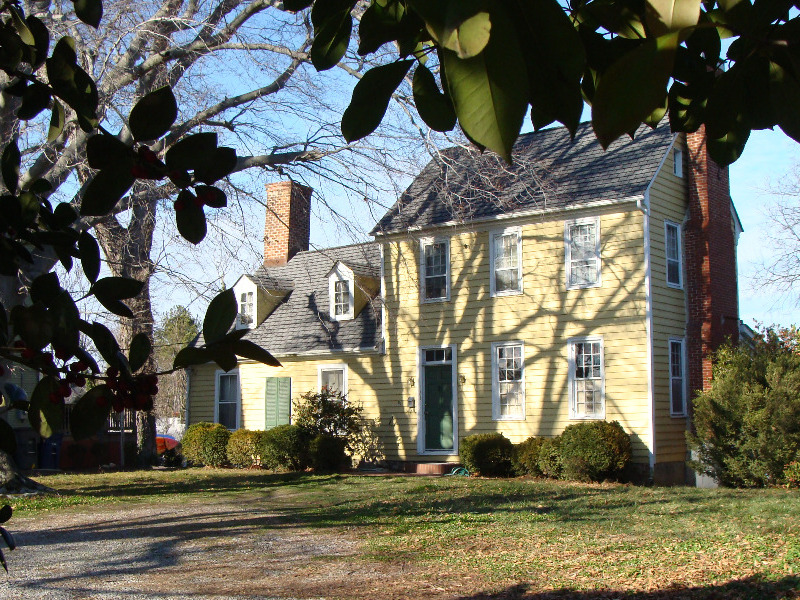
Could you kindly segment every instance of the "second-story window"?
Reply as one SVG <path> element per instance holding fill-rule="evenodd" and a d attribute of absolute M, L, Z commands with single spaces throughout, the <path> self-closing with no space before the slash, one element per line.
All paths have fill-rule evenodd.
<path fill-rule="evenodd" d="M 521 232 L 518 228 L 491 233 L 491 295 L 508 295 L 517 294 L 522 291 L 521 246 Z"/>
<path fill-rule="evenodd" d="M 673 223 L 665 222 L 665 238 L 666 266 L 667 282 L 670 287 L 682 288 L 682 267 L 681 244 L 681 230 L 680 225 Z"/>
<path fill-rule="evenodd" d="M 601 281 L 600 234 L 600 228 L 599 217 L 569 221 L 565 223 L 566 271 L 566 288 L 571 289 L 594 287 L 600 286 Z"/>
<path fill-rule="evenodd" d="M 435 301 L 448 300 L 450 295 L 449 282 L 449 240 L 429 240 L 422 243 L 422 279 L 421 284 L 423 301 Z"/>
<path fill-rule="evenodd" d="M 242 292 L 240 295 L 240 301 L 239 312 L 240 324 L 245 327 L 251 327 L 254 321 L 254 296 L 253 292 Z"/>

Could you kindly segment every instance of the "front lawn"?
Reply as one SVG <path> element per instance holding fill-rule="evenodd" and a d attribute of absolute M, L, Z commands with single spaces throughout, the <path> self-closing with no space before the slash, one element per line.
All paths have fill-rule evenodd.
<path fill-rule="evenodd" d="M 39 480 L 64 494 L 55 498 L 14 500 L 17 517 L 41 515 L 44 511 L 85 510 L 82 506 L 126 502 L 178 502 L 207 497 L 249 502 L 279 514 L 278 524 L 341 532 L 363 541 L 363 558 L 402 565 L 423 577 L 442 577 L 463 582 L 464 591 L 505 590 L 509 595 L 556 590 L 582 598 L 607 597 L 599 590 L 615 590 L 635 598 L 657 598 L 656 590 L 674 597 L 705 598 L 800 597 L 800 492 L 781 489 L 755 490 L 701 490 L 690 488 L 651 488 L 616 485 L 583 485 L 525 479 L 497 480 L 451 477 L 275 475 L 257 471 L 191 469 L 184 471 L 49 476 Z"/>

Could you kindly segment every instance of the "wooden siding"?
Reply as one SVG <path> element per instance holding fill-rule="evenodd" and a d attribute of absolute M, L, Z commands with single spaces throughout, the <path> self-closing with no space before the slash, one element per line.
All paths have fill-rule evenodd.
<path fill-rule="evenodd" d="M 671 337 L 686 338 L 686 302 L 684 289 L 678 289 L 668 286 L 666 278 L 666 259 L 665 220 L 681 225 L 686 215 L 687 203 L 688 168 L 684 164 L 683 179 L 674 175 L 673 154 L 671 150 L 650 191 L 650 220 L 653 321 L 653 359 L 656 449 L 656 463 L 673 462 L 682 462 L 686 460 L 685 432 L 687 427 L 687 417 L 674 417 L 670 415 L 669 352 L 669 341 Z M 687 150 L 683 136 L 678 136 L 675 147 L 682 150 L 685 159 Z M 685 259 L 682 265 L 682 278 L 685 283 Z"/>

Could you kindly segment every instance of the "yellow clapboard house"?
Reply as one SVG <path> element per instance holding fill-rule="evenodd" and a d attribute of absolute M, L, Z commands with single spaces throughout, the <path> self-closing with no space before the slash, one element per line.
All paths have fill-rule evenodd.
<path fill-rule="evenodd" d="M 710 378 L 709 352 L 727 338 L 736 339 L 739 329 L 735 243 L 742 228 L 729 195 L 727 173 L 708 158 L 702 133 L 674 135 L 666 123 L 601 149 L 588 123 L 580 126 L 573 142 L 566 130 L 555 128 L 521 136 L 514 149 L 515 164 L 507 165 L 493 155 L 452 147 L 430 162 L 373 230 L 374 242 L 309 252 L 310 189 L 288 181 L 269 186 L 264 265 L 253 275 L 243 275 L 233 287 L 241 310 L 236 326 L 252 329 L 246 336 L 265 347 L 283 363 L 279 368 L 243 361 L 227 374 L 211 364 L 191 369 L 187 408 L 187 422 L 216 421 L 232 428 L 265 429 L 291 421 L 291 400 L 325 386 L 343 391 L 373 422 L 386 460 L 406 465 L 457 462 L 459 440 L 474 433 L 501 432 L 516 443 L 532 435 L 555 436 L 571 423 L 589 419 L 617 420 L 632 437 L 638 477 L 662 483 L 684 482 L 693 475 L 684 467 L 692 391 L 706 387 Z"/>

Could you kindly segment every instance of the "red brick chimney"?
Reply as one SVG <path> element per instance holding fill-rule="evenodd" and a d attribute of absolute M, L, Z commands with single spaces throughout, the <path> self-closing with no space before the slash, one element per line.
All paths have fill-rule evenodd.
<path fill-rule="evenodd" d="M 301 185 L 291 180 L 271 183 L 266 186 L 267 196 L 267 206 L 264 239 L 264 265 L 269 266 L 278 266 L 286 264 L 297 252 L 309 250 L 312 188 Z"/>
<path fill-rule="evenodd" d="M 712 374 L 711 353 L 727 339 L 738 341 L 739 321 L 736 258 L 736 236 L 730 196 L 728 168 L 719 166 L 708 156 L 704 125 L 697 132 L 686 134 L 689 170 L 689 219 L 685 228 L 685 246 L 687 270 L 687 303 L 688 315 L 687 332 L 690 391 L 708 389 Z"/>

